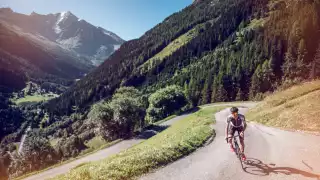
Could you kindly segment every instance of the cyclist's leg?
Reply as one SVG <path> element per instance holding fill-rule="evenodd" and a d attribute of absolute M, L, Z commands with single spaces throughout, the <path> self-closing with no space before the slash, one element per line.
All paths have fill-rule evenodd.
<path fill-rule="evenodd" d="M 228 142 L 230 146 L 231 149 L 234 150 L 233 143 L 232 144 L 234 134 L 235 132 L 235 128 L 231 126 L 230 126 L 228 130 Z"/>
<path fill-rule="evenodd" d="M 246 157 L 244 153 L 245 144 L 244 143 L 244 129 L 242 128 L 239 129 L 239 134 L 240 136 L 239 137 L 241 146 L 240 150 L 242 154 L 242 161 L 245 161 L 246 159 Z M 240 135 L 241 132 L 242 135 Z"/>
<path fill-rule="evenodd" d="M 243 154 L 244 152 L 245 145 L 244 142 L 244 129 L 243 128 L 239 128 L 238 130 L 239 136 L 241 147 L 240 149 Z M 241 133 L 242 135 L 243 136 L 240 135 Z"/>

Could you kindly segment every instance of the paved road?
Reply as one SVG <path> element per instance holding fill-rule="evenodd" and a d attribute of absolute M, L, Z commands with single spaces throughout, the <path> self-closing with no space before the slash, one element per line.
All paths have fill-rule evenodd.
<path fill-rule="evenodd" d="M 24 143 L 26 139 L 27 135 L 31 130 L 31 126 L 29 126 L 26 130 L 24 135 L 22 137 L 20 141 L 20 142 L 18 150 L 19 155 L 21 152 L 22 152 Z"/>
<path fill-rule="evenodd" d="M 198 150 L 192 154 L 152 173 L 144 176 L 139 179 L 144 180 L 254 180 L 258 179 L 267 180 L 291 180 L 320 179 L 320 137 L 294 132 L 289 132 L 252 123 L 249 123 L 248 128 L 245 134 L 246 154 L 248 159 L 247 163 L 241 166 L 240 161 L 236 158 L 235 154 L 230 151 L 224 139 L 224 130 L 226 118 L 229 112 L 228 110 L 223 110 L 215 115 L 217 122 L 215 126 L 217 135 L 212 143 Z M 242 108 L 240 112 L 245 113 L 246 109 Z"/>

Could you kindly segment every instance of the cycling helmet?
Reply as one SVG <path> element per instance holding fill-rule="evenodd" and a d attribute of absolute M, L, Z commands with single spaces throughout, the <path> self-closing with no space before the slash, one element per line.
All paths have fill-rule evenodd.
<path fill-rule="evenodd" d="M 238 108 L 237 107 L 233 107 L 230 109 L 231 113 L 235 113 L 236 112 L 237 113 L 238 112 Z"/>

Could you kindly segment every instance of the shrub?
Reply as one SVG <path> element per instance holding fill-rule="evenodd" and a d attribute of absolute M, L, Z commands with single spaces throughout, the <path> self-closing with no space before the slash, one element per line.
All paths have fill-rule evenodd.
<path fill-rule="evenodd" d="M 88 115 L 90 123 L 90 124 L 94 124 L 98 129 L 98 134 L 96 135 L 101 135 L 104 139 L 108 140 L 112 140 L 117 138 L 116 133 L 118 128 L 116 124 L 113 120 L 113 112 L 109 105 L 105 103 L 98 103 L 93 106 L 92 107 Z"/>
<path fill-rule="evenodd" d="M 21 154 L 14 153 L 13 155 L 13 159 L 10 165 L 9 170 L 12 177 L 15 177 L 23 174 L 29 172 L 42 169 L 57 162 L 58 159 L 54 150 L 47 139 L 34 132 L 30 132 L 27 136 L 25 141 L 23 145 L 22 152 Z"/>
<path fill-rule="evenodd" d="M 80 152 L 86 148 L 87 147 L 83 144 L 85 143 L 77 136 L 73 135 L 72 136 L 68 138 L 64 138 L 58 141 L 57 146 L 56 144 L 55 148 L 57 152 L 60 157 L 65 158 L 75 157 L 80 154 Z"/>
<path fill-rule="evenodd" d="M 144 127 L 145 108 L 144 110 L 143 105 L 138 98 L 136 98 L 129 96 L 116 96 L 116 98 L 113 98 L 110 104 L 110 106 L 113 111 L 113 119 L 119 127 L 121 131 L 120 133 L 120 137 L 130 137 L 134 131 L 140 127 Z"/>
<path fill-rule="evenodd" d="M 105 139 L 111 141 L 120 138 L 126 138 L 132 136 L 135 131 L 144 127 L 145 108 L 145 104 L 143 101 L 144 98 L 140 97 L 141 93 L 136 89 L 131 87 L 122 87 L 116 91 L 112 98 L 111 102 L 101 102 L 94 105 L 89 112 L 88 116 L 92 124 L 96 124 L 98 127 L 100 135 Z"/>
<path fill-rule="evenodd" d="M 182 108 L 188 103 L 187 98 L 183 90 L 180 86 L 172 85 L 174 86 L 169 86 L 165 88 L 161 89 L 157 91 L 149 97 L 149 107 L 147 110 L 147 120 L 150 122 L 154 122 L 165 118 L 171 115 Z"/>
<path fill-rule="evenodd" d="M 80 134 L 79 137 L 81 140 L 82 141 L 84 142 L 89 140 L 93 138 L 95 135 L 93 128 L 92 130 L 88 130 Z"/>

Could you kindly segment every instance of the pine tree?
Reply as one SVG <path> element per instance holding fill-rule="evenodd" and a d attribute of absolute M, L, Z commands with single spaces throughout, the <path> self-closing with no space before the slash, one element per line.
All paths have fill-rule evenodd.
<path fill-rule="evenodd" d="M 237 88 L 237 91 L 235 92 L 237 92 L 235 100 L 238 101 L 244 100 L 242 98 L 241 92 L 241 89 L 239 88 Z"/>
<path fill-rule="evenodd" d="M 224 69 L 220 69 L 219 73 L 215 80 L 215 87 L 216 85 L 215 94 L 215 101 L 218 102 L 222 102 L 230 100 L 228 98 L 228 93 L 225 88 L 224 85 L 223 79 L 224 79 L 223 75 L 224 73 Z"/>
<path fill-rule="evenodd" d="M 208 97 L 209 93 L 208 94 L 209 90 L 208 80 L 206 80 L 204 86 L 204 87 L 201 94 L 201 104 L 206 104 L 210 102 L 209 99 L 209 95 Z"/>
<path fill-rule="evenodd" d="M 193 106 L 196 107 L 198 105 L 199 91 L 197 88 L 197 81 L 196 83 L 195 79 L 192 78 L 190 81 L 189 86 L 189 98 L 191 101 Z"/>
<path fill-rule="evenodd" d="M 308 66 L 305 61 L 306 61 L 305 59 L 307 55 L 307 51 L 306 46 L 304 39 L 301 39 L 299 44 L 298 51 L 298 56 L 296 64 L 296 72 L 295 77 L 302 78 L 306 77 L 307 74 L 309 74 L 308 70 Z"/>
<path fill-rule="evenodd" d="M 200 103 L 205 104 L 206 104 L 211 102 L 212 94 L 213 74 L 212 70 L 211 72 L 210 70 L 209 72 L 206 79 L 203 90 L 202 91 L 202 102 Z"/>
<path fill-rule="evenodd" d="M 184 91 L 187 96 L 189 95 L 188 83 L 185 81 L 184 84 Z"/>
<path fill-rule="evenodd" d="M 267 91 L 271 90 L 273 79 L 273 72 L 270 66 L 270 61 L 267 60 L 263 63 L 261 71 L 262 75 L 261 80 L 261 85 L 260 89 L 263 93 Z"/>
<path fill-rule="evenodd" d="M 212 88 L 211 99 L 211 103 L 215 103 L 216 101 L 216 89 L 217 89 L 215 85 L 213 85 Z"/>
<path fill-rule="evenodd" d="M 260 87 L 261 87 L 261 83 L 262 73 L 261 66 L 259 65 L 256 70 L 252 77 L 250 92 L 250 99 L 256 98 L 255 97 L 259 92 L 261 92 Z"/>
<path fill-rule="evenodd" d="M 285 55 L 285 61 L 282 67 L 283 75 L 283 77 L 284 81 L 292 79 L 294 79 L 296 67 L 296 60 L 293 54 L 291 49 L 289 49 L 289 50 Z"/>
<path fill-rule="evenodd" d="M 216 92 L 216 102 L 225 102 L 229 100 L 228 97 L 228 93 L 225 89 L 223 85 L 222 84 L 218 86 Z"/>
<path fill-rule="evenodd" d="M 312 62 L 312 64 L 310 74 L 310 78 L 315 79 L 313 78 L 320 77 L 320 43 L 319 43 L 316 53 Z"/>

